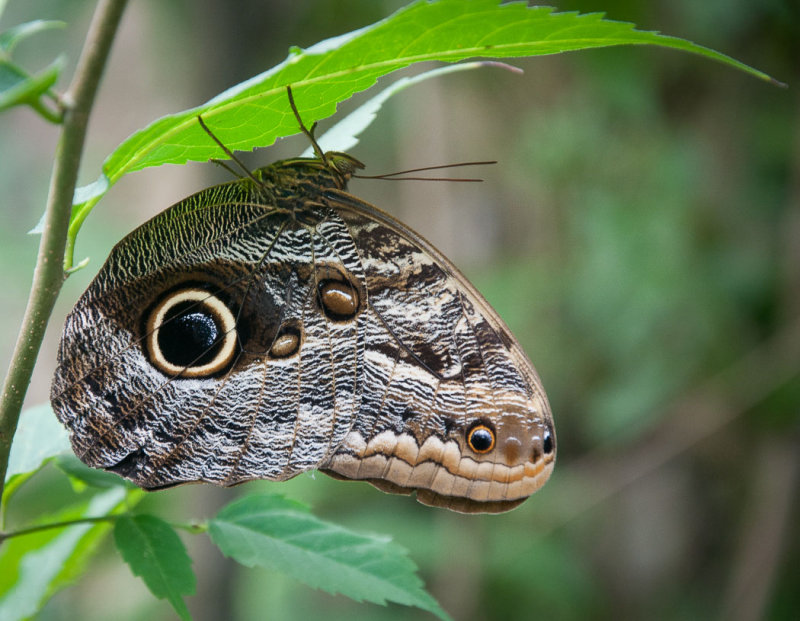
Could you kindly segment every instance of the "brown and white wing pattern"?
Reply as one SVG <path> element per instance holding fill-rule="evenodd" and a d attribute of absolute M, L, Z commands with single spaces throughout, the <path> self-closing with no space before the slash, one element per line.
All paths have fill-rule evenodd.
<path fill-rule="evenodd" d="M 74 451 L 87 465 L 111 470 L 150 490 L 199 480 L 228 486 L 252 479 L 284 480 L 315 468 L 340 478 L 365 480 L 388 492 L 415 493 L 421 502 L 464 512 L 500 512 L 516 506 L 545 483 L 555 463 L 555 434 L 548 403 L 534 368 L 495 312 L 446 258 L 412 230 L 344 191 L 351 172 L 362 165 L 343 153 L 315 160 L 286 160 L 258 170 L 249 178 L 205 190 L 164 211 L 122 240 L 67 318 L 50 398 L 57 416 L 68 427 Z"/>
<path fill-rule="evenodd" d="M 66 320 L 51 400 L 58 418 L 69 428 L 74 452 L 89 465 L 114 471 L 149 490 L 197 480 L 229 485 L 256 478 L 283 480 L 313 468 L 328 459 L 349 432 L 361 401 L 365 317 L 358 313 L 359 291 L 350 291 L 351 308 L 335 294 L 364 279 L 358 253 L 342 222 L 326 222 L 323 207 L 306 215 L 316 226 L 291 226 L 286 214 L 254 201 L 246 182 L 213 188 L 189 198 L 153 218 L 120 242 Z"/>
<path fill-rule="evenodd" d="M 499 317 L 450 262 L 418 235 L 376 208 L 344 194 L 337 213 L 345 221 L 360 255 L 367 293 L 364 371 L 360 409 L 343 444 L 322 468 L 334 476 L 365 480 L 386 491 L 405 494 L 415 491 L 420 502 L 464 512 L 500 512 L 514 507 L 543 485 L 553 469 L 555 458 L 555 434 L 549 405 L 536 371 Z"/>

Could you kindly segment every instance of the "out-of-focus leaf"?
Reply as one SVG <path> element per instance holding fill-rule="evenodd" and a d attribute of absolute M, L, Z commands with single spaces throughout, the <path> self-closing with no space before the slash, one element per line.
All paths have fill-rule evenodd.
<path fill-rule="evenodd" d="M 44 69 L 33 75 L 29 75 L 15 65 L 0 62 L 0 110 L 19 105 L 30 105 L 44 116 L 48 120 L 55 122 L 59 120 L 55 113 L 44 107 L 41 99 L 56 82 L 64 65 L 64 58 L 58 58 Z"/>
<path fill-rule="evenodd" d="M 550 7 L 528 7 L 523 3 L 498 4 L 497 0 L 440 0 L 436 2 L 421 0 L 370 26 L 322 42 L 306 50 L 293 50 L 285 61 L 267 71 L 229 89 L 201 106 L 161 118 L 128 138 L 104 161 L 103 174 L 109 187 L 125 174 L 159 164 L 209 160 L 222 155 L 217 144 L 204 132 L 197 120 L 199 114 L 224 145 L 235 151 L 270 145 L 279 137 L 298 133 L 297 122 L 287 106 L 286 85 L 292 85 L 299 113 L 307 126 L 334 113 L 338 103 L 373 85 L 379 77 L 421 61 L 456 62 L 471 58 L 507 58 L 553 54 L 574 50 L 623 45 L 656 45 L 704 55 L 766 80 L 771 77 L 725 55 L 681 39 L 635 29 L 633 24 L 604 20 L 602 14 L 557 13 Z M 84 202 L 74 203 L 65 266 L 71 268 L 75 237 L 82 223 L 102 194 L 96 194 Z M 106 184 L 96 184 L 96 192 Z"/>
<path fill-rule="evenodd" d="M 20 485 L 55 456 L 70 453 L 70 446 L 67 431 L 56 419 L 50 404 L 42 404 L 25 410 L 21 415 L 10 453 L 4 495 L 4 503 Z"/>
<path fill-rule="evenodd" d="M 0 33 L 0 60 L 2 60 L 3 56 L 7 57 L 18 43 L 35 34 L 46 30 L 65 27 L 65 22 L 52 20 L 32 20 L 32 21 L 14 26 Z M 2 13 L 2 4 L 0 4 L 0 13 Z"/>
<path fill-rule="evenodd" d="M 55 466 L 69 477 L 74 489 L 79 492 L 84 491 L 86 487 L 92 487 L 104 489 L 121 486 L 131 489 L 138 489 L 133 483 L 116 474 L 99 469 L 88 467 L 72 454 L 58 455 L 54 461 Z"/>
<path fill-rule="evenodd" d="M 60 114 L 48 108 L 42 100 L 57 80 L 64 65 L 64 58 L 58 58 L 44 69 L 32 75 L 11 61 L 11 53 L 18 43 L 35 34 L 50 29 L 64 27 L 65 23 L 57 21 L 35 20 L 12 27 L 0 34 L 0 110 L 20 105 L 30 105 L 46 119 L 53 122 L 60 122 Z"/>

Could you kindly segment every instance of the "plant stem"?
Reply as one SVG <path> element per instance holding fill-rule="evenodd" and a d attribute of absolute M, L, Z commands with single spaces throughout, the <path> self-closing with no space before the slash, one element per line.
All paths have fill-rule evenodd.
<path fill-rule="evenodd" d="M 32 534 L 49 530 L 62 528 L 87 523 L 112 522 L 127 514 L 110 514 L 101 516 L 79 518 L 77 519 L 43 524 L 5 533 L 0 533 L 0 543 L 12 538 Z"/>
<path fill-rule="evenodd" d="M 65 278 L 63 261 L 73 196 L 90 113 L 101 76 L 127 0 L 100 0 L 92 20 L 73 80 L 63 100 L 65 104 L 63 127 L 56 153 L 45 214 L 45 225 L 41 240 L 29 298 L 0 399 L 0 496 L 3 489 L 12 439 L 16 430 L 22 405 L 52 310 Z"/>
<path fill-rule="evenodd" d="M 0 532 L 0 544 L 9 539 L 32 534 L 49 530 L 58 529 L 88 523 L 113 522 L 122 517 L 129 517 L 132 515 L 128 512 L 122 513 L 114 513 L 100 516 L 86 517 L 56 522 L 41 524 L 8 532 Z M 200 534 L 205 533 L 208 529 L 208 525 L 205 523 L 200 524 L 196 523 L 191 524 L 171 523 L 172 528 L 183 530 L 191 534 Z"/>

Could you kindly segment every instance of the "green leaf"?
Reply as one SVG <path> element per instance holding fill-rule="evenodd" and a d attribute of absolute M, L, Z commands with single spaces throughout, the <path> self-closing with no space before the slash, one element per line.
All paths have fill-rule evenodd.
<path fill-rule="evenodd" d="M 21 415 L 10 453 L 3 502 L 26 480 L 45 465 L 47 461 L 58 455 L 68 454 L 71 450 L 67 431 L 57 420 L 49 404 L 42 404 L 25 410 Z"/>
<path fill-rule="evenodd" d="M 419 0 L 374 25 L 322 42 L 306 50 L 293 49 L 288 58 L 273 68 L 233 87 L 199 107 L 161 118 L 128 138 L 107 159 L 102 170 L 105 180 L 94 185 L 94 194 L 87 198 L 85 191 L 73 208 L 65 267 L 71 268 L 75 237 L 83 221 L 106 189 L 126 173 L 167 163 L 182 163 L 221 157 L 219 147 L 205 134 L 196 119 L 200 114 L 217 137 L 232 150 L 246 150 L 270 145 L 279 137 L 297 133 L 298 127 L 287 102 L 286 85 L 292 85 L 299 111 L 306 126 L 334 114 L 338 103 L 373 85 L 379 77 L 418 62 L 429 61 L 455 62 L 471 58 L 506 58 L 552 54 L 574 50 L 621 45 L 656 45 L 696 53 L 725 63 L 768 81 L 769 76 L 725 55 L 681 39 L 633 29 L 633 24 L 604 20 L 601 14 L 556 13 L 549 7 L 527 7 L 524 2 L 501 4 L 496 0 L 441 0 L 434 2 Z"/>
<path fill-rule="evenodd" d="M 14 26 L 0 33 L 0 59 L 8 57 L 19 42 L 37 33 L 56 28 L 62 28 L 66 26 L 66 22 L 51 20 L 32 20 L 32 21 Z"/>
<path fill-rule="evenodd" d="M 132 517 L 123 517 L 117 520 L 114 530 L 115 543 L 123 558 L 134 574 L 141 577 L 151 592 L 158 598 L 168 600 L 182 619 L 191 618 L 182 596 L 194 594 L 196 587 L 196 579 L 191 567 L 191 561 L 180 538 L 174 529 L 166 522 L 152 515 L 137 515 Z"/>
<path fill-rule="evenodd" d="M 357 601 L 365 600 L 380 604 L 390 601 L 421 608 L 445 619 L 447 615 L 424 589 L 421 580 L 415 575 L 416 568 L 404 549 L 386 538 L 355 533 L 336 525 L 325 522 L 312 515 L 304 505 L 277 495 L 250 495 L 227 505 L 209 524 L 209 536 L 224 554 L 247 566 L 259 566 L 283 572 L 314 587 L 333 593 L 341 593 Z"/>
<path fill-rule="evenodd" d="M 109 523 L 80 523 L 66 527 L 44 530 L 6 540 L 0 548 L 0 618 L 6 621 L 29 618 L 37 613 L 45 602 L 58 590 L 68 584 L 84 571 L 87 562 L 110 527 Z M 42 517 L 37 523 L 45 524 L 113 513 L 136 502 L 141 492 L 126 496 L 123 488 L 118 488 L 93 497 L 90 501 L 55 514 Z"/>

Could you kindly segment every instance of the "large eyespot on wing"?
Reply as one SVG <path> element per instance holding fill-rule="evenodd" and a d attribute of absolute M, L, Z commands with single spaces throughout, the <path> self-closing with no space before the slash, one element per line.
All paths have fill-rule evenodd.
<path fill-rule="evenodd" d="M 169 208 L 131 233 L 114 248 L 100 271 L 66 319 L 50 396 L 57 417 L 69 430 L 74 451 L 88 466 L 109 467 L 124 462 L 127 477 L 145 488 L 171 484 L 170 473 L 154 474 L 151 457 L 169 450 L 197 420 L 197 413 L 214 400 L 215 385 L 224 380 L 222 369 L 212 377 L 181 377 L 153 364 L 147 353 L 145 313 L 169 292 L 203 281 L 212 297 L 235 301 L 248 277 L 279 229 L 264 207 L 244 203 L 241 188 L 235 184 L 199 193 Z M 210 309 L 206 303 L 204 316 L 216 316 L 216 321 L 205 322 L 206 335 L 193 317 L 185 321 L 183 335 L 194 332 L 202 349 L 203 341 L 232 369 L 250 362 L 237 355 L 230 359 L 232 340 L 226 337 L 233 307 Z M 174 356 L 181 340 L 179 332 L 151 342 L 150 352 L 166 348 L 174 366 L 193 366 Z M 195 478 L 206 476 L 190 463 L 179 475 L 178 482 L 196 474 Z M 256 229 L 258 244 L 240 244 Z M 167 313 L 180 311 L 181 301 L 163 308 Z M 222 339 L 210 338 L 213 331 Z"/>
<path fill-rule="evenodd" d="M 322 471 L 339 478 L 366 480 L 382 490 L 397 493 L 416 492 L 418 501 L 463 512 L 503 512 L 516 506 L 545 484 L 555 463 L 555 434 L 549 405 L 537 373 L 501 319 L 449 261 L 420 236 L 372 206 L 342 194 L 338 215 L 346 222 L 357 245 L 365 267 L 368 302 L 364 312 L 368 319 L 365 349 L 365 378 L 361 409 L 351 432 Z"/>
<path fill-rule="evenodd" d="M 219 374 L 231 366 L 237 352 L 236 309 L 232 309 L 221 299 L 212 293 L 196 287 L 185 287 L 168 293 L 147 313 L 144 334 L 145 350 L 151 363 L 168 376 L 201 378 Z"/>
<path fill-rule="evenodd" d="M 291 226 L 288 218 L 217 187 L 162 212 L 119 244 L 66 321 L 51 398 L 57 416 L 70 430 L 74 451 L 88 465 L 112 470 L 151 490 L 196 480 L 230 485 L 257 478 L 284 480 L 326 461 L 351 428 L 360 397 L 358 388 L 363 367 L 363 284 L 349 290 L 342 284 L 364 280 L 356 250 L 343 225 Z"/>

